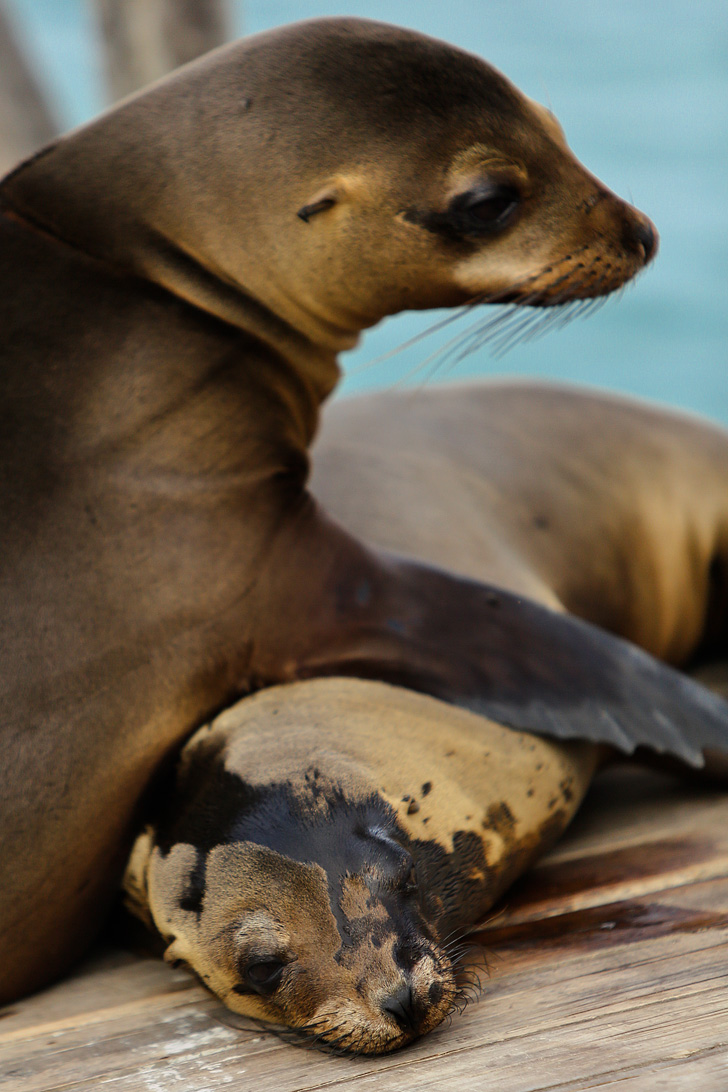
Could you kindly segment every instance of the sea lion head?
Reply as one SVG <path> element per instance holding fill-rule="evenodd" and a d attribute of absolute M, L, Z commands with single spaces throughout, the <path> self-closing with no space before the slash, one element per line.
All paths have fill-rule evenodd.
<path fill-rule="evenodd" d="M 574 157 L 553 114 L 524 95 L 488 63 L 458 48 L 405 29 L 359 19 L 322 19 L 276 29 L 217 50 L 57 143 L 13 173 L 2 186 L 5 200 L 74 244 L 134 270 L 230 321 L 258 325 L 271 314 L 311 342 L 337 350 L 353 345 L 362 329 L 397 311 L 481 301 L 504 301 L 543 306 L 605 295 L 632 278 L 654 255 L 658 237 L 649 219 L 600 184 Z"/>
<path fill-rule="evenodd" d="M 328 762 L 335 775 L 305 763 L 295 745 L 284 762 L 280 780 L 267 779 L 253 755 L 245 770 L 229 733 L 204 728 L 185 749 L 165 812 L 137 841 L 127 873 L 126 888 L 131 909 L 152 921 L 167 942 L 166 960 L 185 963 L 233 1011 L 285 1027 L 303 1042 L 354 1053 L 379 1053 L 394 1050 L 438 1025 L 452 1008 L 457 992 L 453 968 L 427 915 L 407 837 L 391 807 L 340 756 Z M 291 740 L 278 740 L 278 747 L 288 751 Z"/>

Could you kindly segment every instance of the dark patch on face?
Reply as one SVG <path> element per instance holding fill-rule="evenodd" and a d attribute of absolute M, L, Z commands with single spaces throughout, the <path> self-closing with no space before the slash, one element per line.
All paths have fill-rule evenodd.
<path fill-rule="evenodd" d="M 385 895 L 380 901 L 388 912 L 386 916 L 380 918 L 367 915 L 359 917 L 344 917 L 340 912 L 335 914 L 342 939 L 342 953 L 347 949 L 357 948 L 367 941 L 379 950 L 393 934 L 399 937 L 410 934 L 411 928 L 406 920 L 406 916 L 396 905 L 396 901 Z"/>
<path fill-rule="evenodd" d="M 199 919 L 202 910 L 205 882 L 206 860 L 204 855 L 198 851 L 197 858 L 193 869 L 189 876 L 186 889 L 180 900 L 180 906 L 182 910 L 193 912 Z"/>
<path fill-rule="evenodd" d="M 179 905 L 199 915 L 204 899 L 207 853 L 217 845 L 249 842 L 265 847 L 295 862 L 321 865 L 328 878 L 330 902 L 344 948 L 358 944 L 368 937 L 381 946 L 386 934 L 409 935 L 412 921 L 421 924 L 419 904 L 404 888 L 413 865 L 406 833 L 398 827 L 393 809 L 376 792 L 353 802 L 314 767 L 306 772 L 303 787 L 286 782 L 254 786 L 224 768 L 224 744 L 200 742 L 180 763 L 173 788 L 165 795 L 172 807 L 155 821 L 157 846 L 165 856 L 177 842 L 194 845 L 198 856 Z M 347 918 L 342 909 L 343 882 L 347 876 L 359 876 L 370 890 L 369 909 L 377 902 L 385 908 L 387 916 L 374 922 L 369 915 L 358 919 Z"/>
<path fill-rule="evenodd" d="M 417 962 L 423 957 L 423 945 L 420 937 L 410 931 L 409 935 L 399 937 L 393 949 L 393 958 L 396 964 L 407 974 L 411 973 Z"/>
<path fill-rule="evenodd" d="M 415 859 L 422 892 L 422 901 L 426 916 L 440 936 L 478 920 L 491 903 L 490 893 L 495 872 L 487 865 L 482 839 L 473 831 L 457 831 L 453 837 L 453 849 L 451 853 L 435 841 L 413 840 L 410 849 Z"/>
<path fill-rule="evenodd" d="M 427 796 L 430 792 L 432 788 L 432 782 L 428 781 L 421 786 L 421 791 L 423 796 Z"/>

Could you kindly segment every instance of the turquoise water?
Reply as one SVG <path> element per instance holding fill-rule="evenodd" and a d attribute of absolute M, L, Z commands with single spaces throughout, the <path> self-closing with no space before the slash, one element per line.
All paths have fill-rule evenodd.
<path fill-rule="evenodd" d="M 728 306 L 725 301 L 728 263 L 728 4 L 723 0 L 612 0 L 605 6 L 583 0 L 446 0 L 397 0 L 350 4 L 308 0 L 250 0 L 233 4 L 236 33 L 253 32 L 296 19 L 325 14 L 355 14 L 397 22 L 449 40 L 486 57 L 529 94 L 554 108 L 577 155 L 613 189 L 632 200 L 652 217 L 661 232 L 661 250 L 655 263 L 632 287 L 594 316 L 514 350 L 498 362 L 482 350 L 446 375 L 438 372 L 429 382 L 472 375 L 518 374 L 556 377 L 625 391 L 696 410 L 728 423 Z M 93 24 L 87 0 L 6 0 L 65 127 L 83 122 L 104 105 Z M 429 326 L 439 315 L 400 315 L 367 334 L 361 347 L 346 357 L 345 391 L 424 380 L 411 372 L 447 337 L 443 332 L 373 367 L 366 364 Z"/>

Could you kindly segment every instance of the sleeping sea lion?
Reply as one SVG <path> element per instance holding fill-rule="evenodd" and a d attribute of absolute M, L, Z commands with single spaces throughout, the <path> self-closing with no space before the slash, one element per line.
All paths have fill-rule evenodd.
<path fill-rule="evenodd" d="M 233 1011 L 286 1028 L 293 1042 L 355 1053 L 387 1053 L 434 1029 L 464 998 L 461 959 L 464 936 L 519 873 L 556 840 L 580 804 L 596 765 L 598 746 L 585 742 L 557 743 L 499 726 L 483 717 L 402 688 L 365 680 L 333 678 L 278 685 L 243 699 L 193 736 L 184 748 L 173 780 L 158 787 L 149 823 L 135 843 L 125 877 L 126 906 L 164 939 L 166 961 L 187 966 Z"/>
<path fill-rule="evenodd" d="M 295 1040 L 359 1054 L 394 1050 L 436 1026 L 459 1002 L 458 964 L 464 937 L 517 875 L 560 834 L 578 807 L 600 758 L 599 747 L 589 742 L 558 743 L 502 728 L 490 720 L 386 684 L 329 678 L 274 687 L 241 701 L 191 738 L 168 785 L 160 788 L 129 862 L 125 883 L 129 907 L 163 935 L 167 960 L 186 962 L 231 1010 L 289 1027 Z M 314 455 L 313 487 L 350 531 L 385 546 L 591 619 L 680 665 L 725 658 L 728 629 L 728 432 L 704 422 L 612 396 L 536 384 L 485 383 L 424 391 L 379 394 L 336 404 L 327 411 Z M 728 784 L 728 732 L 718 773 Z"/>
<path fill-rule="evenodd" d="M 163 757 L 216 711 L 252 689 L 318 674 L 360 674 L 422 689 L 512 725 L 578 735 L 596 733 L 632 746 L 639 741 L 700 761 L 700 749 L 722 738 L 728 707 L 598 631 L 511 596 L 466 580 L 368 548 L 329 519 L 307 491 L 308 454 L 321 403 L 338 380 L 336 353 L 354 344 L 361 330 L 394 311 L 492 300 L 546 306 L 604 295 L 642 270 L 658 242 L 650 220 L 601 186 L 571 155 L 557 122 L 479 58 L 407 30 L 346 18 L 284 28 L 218 50 L 38 153 L 0 183 L 3 386 L 0 398 L 3 730 L 0 998 L 8 1000 L 54 979 L 89 945 L 116 887 L 131 836 L 137 800 Z M 686 742 L 697 715 L 702 731 Z"/>

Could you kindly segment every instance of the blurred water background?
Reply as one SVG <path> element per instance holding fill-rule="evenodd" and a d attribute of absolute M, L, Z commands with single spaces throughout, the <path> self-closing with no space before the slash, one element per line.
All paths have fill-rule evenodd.
<path fill-rule="evenodd" d="M 501 361 L 481 350 L 450 371 L 416 367 L 455 332 L 451 327 L 379 363 L 369 363 L 435 323 L 439 313 L 407 314 L 389 320 L 367 334 L 361 346 L 343 359 L 347 374 L 341 389 L 348 393 L 368 388 L 456 379 L 474 375 L 549 376 L 623 391 L 688 408 L 728 422 L 728 304 L 725 299 L 728 262 L 728 2 L 719 0 L 611 0 L 608 5 L 579 0 L 404 0 L 330 3 L 322 0 L 228 0 L 230 36 L 253 33 L 282 23 L 322 15 L 351 14 L 396 22 L 448 40 L 487 58 L 527 93 L 550 106 L 561 121 L 573 150 L 606 184 L 650 214 L 661 234 L 661 249 L 655 264 L 633 285 L 593 316 L 514 349 Z M 89 0 L 5 0 L 13 26 L 63 129 L 82 123 L 105 106 L 97 23 Z"/>

